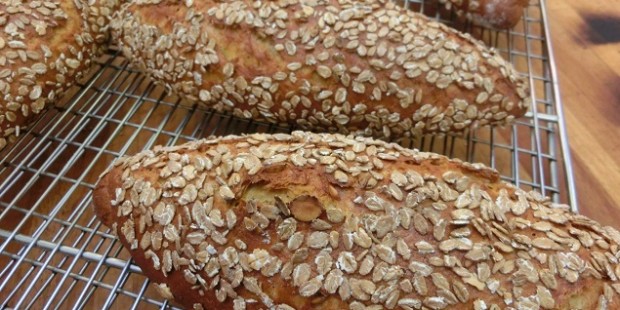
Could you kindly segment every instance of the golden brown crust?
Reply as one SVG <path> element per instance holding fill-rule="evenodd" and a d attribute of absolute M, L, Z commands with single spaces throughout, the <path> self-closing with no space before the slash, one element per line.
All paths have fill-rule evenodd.
<path fill-rule="evenodd" d="M 449 9 L 453 9 L 459 15 L 464 15 L 468 19 L 479 25 L 488 26 L 500 29 L 509 29 L 514 27 L 521 19 L 525 7 L 527 7 L 529 0 L 439 0 Z"/>
<path fill-rule="evenodd" d="M 93 58 L 99 55 L 107 38 L 105 30 L 112 10 L 118 7 L 118 0 L 98 0 L 94 1 L 76 0 L 30 1 L 12 0 L 0 2 L 0 150 L 15 139 L 34 117 L 63 94 L 76 80 L 80 79 L 89 67 Z"/>
<path fill-rule="evenodd" d="M 465 163 L 438 155 L 404 149 L 396 145 L 363 138 L 295 132 L 291 134 L 235 136 L 194 142 L 175 147 L 159 148 L 119 160 L 100 180 L 94 192 L 95 211 L 103 222 L 112 227 L 143 271 L 157 286 L 166 298 L 173 299 L 188 308 L 223 309 L 383 309 L 442 309 L 446 308 L 465 309 L 614 309 L 619 306 L 619 232 L 581 216 L 571 214 L 566 206 L 557 205 L 535 192 L 528 193 L 500 181 L 496 172 L 481 165 Z"/>
<path fill-rule="evenodd" d="M 136 0 L 124 7 L 112 22 L 112 34 L 119 42 L 126 57 L 169 90 L 192 102 L 198 102 L 222 110 L 232 111 L 234 115 L 276 123 L 291 123 L 307 130 L 352 133 L 383 138 L 397 138 L 429 132 L 459 131 L 472 126 L 491 124 L 504 124 L 525 113 L 529 105 L 529 93 L 526 81 L 497 53 L 471 37 L 386 1 L 346 1 L 324 0 L 299 2 L 295 1 L 144 1 Z"/>

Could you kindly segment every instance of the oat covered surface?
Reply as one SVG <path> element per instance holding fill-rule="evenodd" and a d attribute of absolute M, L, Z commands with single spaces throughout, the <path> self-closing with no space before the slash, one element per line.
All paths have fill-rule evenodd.
<path fill-rule="evenodd" d="M 499 54 L 474 38 L 385 0 L 223 1 L 136 0 L 122 8 L 111 24 L 112 34 L 119 43 L 126 57 L 160 84 L 189 101 L 231 112 L 236 116 L 283 124 L 294 124 L 305 130 L 350 133 L 383 138 L 396 138 L 431 132 L 460 131 L 473 126 L 508 123 L 526 113 L 530 103 L 528 84 Z"/>
<path fill-rule="evenodd" d="M 616 309 L 619 305 L 619 253 L 620 233 L 611 227 L 604 227 L 586 217 L 569 213 L 567 206 L 557 205 L 535 192 L 526 192 L 500 181 L 496 172 L 479 164 L 472 164 L 367 138 L 298 132 L 291 134 L 258 134 L 201 140 L 174 147 L 160 147 L 118 160 L 102 177 L 94 191 L 95 211 L 104 224 L 113 228 L 136 262 L 163 295 L 189 308 L 202 309 L 592 309 Z"/>
<path fill-rule="evenodd" d="M 118 7 L 119 0 L 57 0 L 35 1 L 8 0 L 0 2 L 0 149 L 4 148 L 8 143 L 13 142 L 23 129 L 47 106 L 55 102 L 77 80 L 81 78 L 89 67 L 93 58 L 99 55 L 107 36 L 104 30 L 114 9 Z"/>

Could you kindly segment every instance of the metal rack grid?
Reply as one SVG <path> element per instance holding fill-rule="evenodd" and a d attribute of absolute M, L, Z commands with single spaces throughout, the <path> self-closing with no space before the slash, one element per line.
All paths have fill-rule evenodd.
<path fill-rule="evenodd" d="M 158 145 L 172 145 L 202 137 L 232 133 L 288 131 L 292 129 L 238 119 L 206 109 L 185 104 L 175 97 L 166 94 L 138 72 L 130 68 L 126 59 L 120 57 L 113 47 L 99 62 L 93 74 L 65 97 L 65 101 L 41 116 L 16 144 L 0 153 L 0 308 L 38 309 L 59 308 L 175 308 L 156 294 L 144 276 L 109 230 L 96 219 L 91 208 L 91 193 L 98 176 L 115 158 Z M 533 0 L 520 24 L 514 30 L 497 32 L 456 21 L 453 14 L 421 0 L 400 0 L 402 4 L 469 32 L 495 47 L 529 79 L 535 104 L 527 116 L 509 128 L 484 128 L 459 136 L 454 135 L 421 137 L 411 141 L 398 141 L 403 145 L 489 165 L 499 170 L 503 179 L 527 189 L 536 189 L 551 197 L 554 201 L 568 203 L 577 211 L 576 196 L 553 55 L 550 43 L 544 0 Z"/>

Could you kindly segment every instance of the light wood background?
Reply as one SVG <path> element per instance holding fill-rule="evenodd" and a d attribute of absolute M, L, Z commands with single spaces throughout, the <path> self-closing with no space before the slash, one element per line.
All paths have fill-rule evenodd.
<path fill-rule="evenodd" d="M 620 223 L 620 0 L 597 1 L 585 0 L 549 0 L 547 3 L 560 87 L 565 109 L 565 113 L 580 206 L 580 212 L 606 224 L 618 227 Z"/>

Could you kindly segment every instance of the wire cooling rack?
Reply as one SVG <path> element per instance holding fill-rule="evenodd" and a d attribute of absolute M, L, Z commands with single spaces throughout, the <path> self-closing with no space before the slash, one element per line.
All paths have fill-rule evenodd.
<path fill-rule="evenodd" d="M 172 145 L 202 137 L 232 133 L 289 131 L 293 129 L 256 123 L 184 104 L 174 97 L 166 94 L 138 72 L 130 68 L 127 61 L 112 48 L 99 62 L 92 76 L 66 96 L 66 100 L 46 113 L 11 147 L 0 153 L 0 308 L 32 309 L 92 309 L 107 308 L 128 309 L 175 308 L 158 296 L 114 236 L 94 216 L 91 206 L 91 193 L 98 176 L 115 158 L 158 145 Z M 550 44 L 544 0 L 533 0 L 520 24 L 511 31 L 496 32 L 455 21 L 455 15 L 419 0 L 399 2 L 469 32 L 495 47 L 529 79 L 535 104 L 527 116 L 509 128 L 484 128 L 459 136 L 429 136 L 410 141 L 398 141 L 403 145 L 489 165 L 499 170 L 504 180 L 514 183 L 527 190 L 537 189 L 558 202 L 570 203 L 577 212 L 576 197 L 555 68 Z"/>

